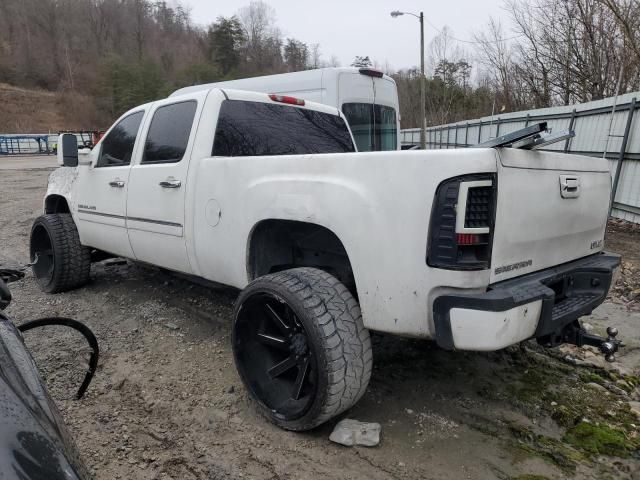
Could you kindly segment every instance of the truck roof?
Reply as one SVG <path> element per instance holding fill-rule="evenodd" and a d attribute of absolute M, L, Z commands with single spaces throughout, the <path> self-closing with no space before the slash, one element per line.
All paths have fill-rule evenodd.
<path fill-rule="evenodd" d="M 217 82 L 186 87 L 174 91 L 170 96 L 176 96 L 217 87 L 225 88 L 227 87 L 244 89 L 249 90 L 255 90 L 255 82 L 261 82 L 268 86 L 277 84 L 280 88 L 269 93 L 277 93 L 288 90 L 281 87 L 289 82 L 295 83 L 306 82 L 320 82 L 322 79 L 329 80 L 329 77 L 337 77 L 341 73 L 357 73 L 368 74 L 362 71 L 372 72 L 372 69 L 362 69 L 351 67 L 328 67 L 324 68 L 286 73 L 245 78 L 241 79 Z M 394 79 L 384 74 L 380 77 L 395 83 Z"/>
<path fill-rule="evenodd" d="M 187 92 L 177 95 L 175 91 L 169 98 L 177 98 L 182 97 L 186 99 L 193 98 L 193 94 L 209 90 L 215 90 L 220 91 L 230 100 L 249 101 L 267 103 L 275 103 L 266 93 L 243 90 L 214 87 L 210 87 Z M 287 104 L 294 107 L 314 110 L 338 116 L 342 116 L 339 109 L 323 104 L 307 100 L 303 100 L 303 105 Z M 135 108 L 139 109 L 140 107 Z"/>

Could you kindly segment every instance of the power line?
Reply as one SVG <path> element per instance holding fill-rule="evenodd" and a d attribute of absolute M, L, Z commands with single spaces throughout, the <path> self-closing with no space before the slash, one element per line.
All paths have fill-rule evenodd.
<path fill-rule="evenodd" d="M 478 41 L 473 41 L 460 39 L 452 36 L 447 33 L 448 37 L 456 41 L 469 44 L 499 43 L 512 40 L 524 37 L 522 34 L 511 37 L 496 40 Z M 426 18 L 423 19 L 433 28 L 441 34 L 443 34 L 443 30 L 436 26 Z"/>

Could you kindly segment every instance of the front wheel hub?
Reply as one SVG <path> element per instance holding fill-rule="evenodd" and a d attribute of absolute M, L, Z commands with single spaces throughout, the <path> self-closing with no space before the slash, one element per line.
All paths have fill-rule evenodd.
<path fill-rule="evenodd" d="M 306 355 L 307 351 L 308 351 L 307 340 L 305 335 L 301 333 L 297 333 L 291 338 L 290 343 L 290 349 L 294 354 L 298 356 L 302 356 Z"/>

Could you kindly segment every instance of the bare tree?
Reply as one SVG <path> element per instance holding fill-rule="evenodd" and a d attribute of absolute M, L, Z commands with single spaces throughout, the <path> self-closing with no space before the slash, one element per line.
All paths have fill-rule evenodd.
<path fill-rule="evenodd" d="M 321 52 L 319 43 L 315 43 L 310 46 L 311 53 L 310 51 L 310 67 L 314 69 L 320 68 L 322 60 L 321 59 Z"/>
<path fill-rule="evenodd" d="M 519 88 L 516 67 L 513 59 L 515 57 L 512 46 L 505 39 L 504 29 L 499 21 L 491 19 L 487 27 L 487 31 L 476 35 L 476 40 L 478 44 L 480 62 L 486 67 L 494 94 L 495 101 L 509 111 L 524 107 L 525 102 Z"/>
<path fill-rule="evenodd" d="M 636 0 L 599 0 L 613 15 L 616 21 L 623 32 L 629 47 L 635 54 L 637 61 L 640 61 L 640 3 Z"/>
<path fill-rule="evenodd" d="M 640 63 L 633 46 L 638 30 L 638 15 L 632 15 L 632 4 L 619 0 L 508 0 L 506 6 L 512 18 L 517 38 L 506 41 L 503 29 L 497 29 L 495 21 L 489 24 L 488 32 L 477 35 L 480 46 L 478 50 L 479 57 L 493 77 L 499 95 L 503 96 L 509 109 L 546 106 L 594 100 L 615 94 L 618 77 L 623 92 L 639 87 Z"/>
<path fill-rule="evenodd" d="M 282 35 L 276 24 L 275 10 L 271 6 L 260 0 L 254 0 L 247 6 L 240 9 L 238 15 L 245 30 L 246 42 L 246 58 L 252 70 L 264 72 L 281 70 L 283 64 L 281 55 Z"/>

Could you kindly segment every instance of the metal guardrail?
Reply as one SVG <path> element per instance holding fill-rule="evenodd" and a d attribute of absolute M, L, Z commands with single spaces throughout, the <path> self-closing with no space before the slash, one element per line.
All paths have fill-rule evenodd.
<path fill-rule="evenodd" d="M 530 111 L 516 112 L 508 114 L 427 128 L 427 149 L 465 148 L 528 126 L 533 123 L 546 122 L 552 130 L 570 129 L 576 131 L 576 137 L 551 146 L 545 150 L 608 158 L 612 174 L 612 216 L 620 217 L 640 224 L 640 116 L 635 113 L 640 107 L 640 92 L 620 96 L 613 112 L 615 98 L 610 98 L 599 101 L 565 107 L 555 107 Z M 406 129 L 401 131 L 401 140 L 403 145 L 419 145 L 419 129 Z"/>
<path fill-rule="evenodd" d="M 49 139 L 49 135 L 0 135 L 0 156 L 5 155 L 24 155 L 45 154 L 49 154 L 53 153 L 52 146 Z"/>
<path fill-rule="evenodd" d="M 38 134 L 39 133 L 26 134 L 4 134 L 0 133 L 0 156 L 11 155 L 28 155 L 55 154 L 59 135 L 61 133 L 71 133 L 75 135 L 77 139 L 78 146 L 83 147 L 92 146 L 100 140 L 105 131 L 98 130 L 77 130 L 75 131 L 62 131 L 58 133 Z"/>

